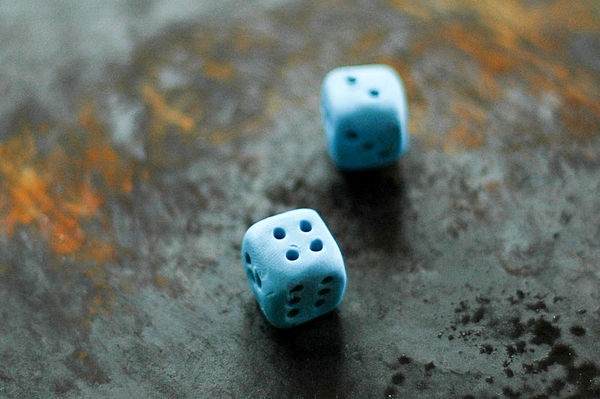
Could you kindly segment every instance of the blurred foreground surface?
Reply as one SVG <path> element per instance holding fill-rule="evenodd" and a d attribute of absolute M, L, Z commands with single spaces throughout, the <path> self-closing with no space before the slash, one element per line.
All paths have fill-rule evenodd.
<path fill-rule="evenodd" d="M 127 0 L 52 3 L 30 0 L 0 7 L 0 310 L 0 397 L 136 397 L 461 398 L 600 397 L 600 4 L 596 1 L 452 2 L 442 1 L 268 1 L 232 2 L 151 1 L 142 6 Z M 251 222 L 297 206 L 316 208 L 329 226 L 344 253 L 350 286 L 338 311 L 294 330 L 276 331 L 265 322 L 247 285 L 239 254 L 241 237 Z M 334 66 L 383 62 L 396 68 L 405 81 L 409 101 L 412 148 L 396 167 L 375 173 L 343 175 L 335 169 L 326 154 L 318 107 L 321 79 Z"/>

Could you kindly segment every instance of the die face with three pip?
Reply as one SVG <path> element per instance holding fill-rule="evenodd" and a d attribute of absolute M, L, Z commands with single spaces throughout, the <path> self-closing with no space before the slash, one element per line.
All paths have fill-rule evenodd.
<path fill-rule="evenodd" d="M 337 68 L 329 72 L 324 78 L 321 90 L 321 111 L 329 153 L 337 167 L 343 170 L 362 170 L 382 167 L 392 164 L 407 151 L 409 142 L 407 123 L 408 114 L 406 97 L 402 80 L 392 67 L 384 65 L 363 65 Z"/>
<path fill-rule="evenodd" d="M 253 224 L 245 233 L 242 243 L 242 262 L 252 290 L 261 309 L 270 323 L 279 328 L 288 328 L 308 321 L 329 312 L 337 307 L 344 295 L 346 284 L 346 272 L 342 255 L 338 245 L 320 216 L 314 209 L 296 209 L 272 216 Z"/>

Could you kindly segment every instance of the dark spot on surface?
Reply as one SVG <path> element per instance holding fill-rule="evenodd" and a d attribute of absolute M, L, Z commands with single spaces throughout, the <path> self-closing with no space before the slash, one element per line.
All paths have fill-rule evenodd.
<path fill-rule="evenodd" d="M 526 305 L 527 308 L 536 312 L 545 311 L 546 311 L 547 313 L 548 309 L 545 303 L 541 300 L 538 301 L 533 303 L 531 303 Z"/>
<path fill-rule="evenodd" d="M 577 385 L 581 394 L 589 394 L 589 397 L 600 397 L 600 385 L 596 384 L 594 386 L 593 382 L 596 377 L 600 376 L 600 372 L 597 365 L 587 361 L 578 366 L 572 366 L 567 368 L 567 381 L 573 385 Z"/>
<path fill-rule="evenodd" d="M 511 368 L 506 368 L 504 369 L 505 375 L 509 378 L 510 378 L 514 377 L 514 373 Z"/>
<path fill-rule="evenodd" d="M 431 371 L 436 368 L 435 364 L 432 362 L 430 362 L 424 365 L 425 374 L 428 376 L 432 375 L 431 374 Z"/>
<path fill-rule="evenodd" d="M 472 395 L 466 395 L 461 398 L 463 399 L 474 399 L 476 398 Z"/>
<path fill-rule="evenodd" d="M 472 323 L 477 323 L 483 319 L 485 314 L 485 310 L 483 307 L 479 307 L 473 314 L 471 318 L 471 320 L 474 322 Z"/>
<path fill-rule="evenodd" d="M 463 312 L 469 309 L 468 305 L 467 305 L 466 301 L 462 301 L 458 304 L 460 305 L 456 307 L 454 311 L 457 313 Z"/>
<path fill-rule="evenodd" d="M 482 354 L 484 353 L 489 355 L 490 354 L 494 351 L 494 349 L 492 345 L 487 344 L 480 346 L 480 353 Z"/>
<path fill-rule="evenodd" d="M 404 354 L 398 358 L 399 363 L 403 365 L 408 364 L 410 364 L 412 361 L 412 359 Z"/>
<path fill-rule="evenodd" d="M 515 399 L 517 399 L 521 397 L 521 393 L 518 391 L 514 391 L 509 387 L 504 387 L 502 390 L 503 395 L 508 398 Z"/>
<path fill-rule="evenodd" d="M 526 345 L 525 341 L 519 341 L 512 345 L 507 346 L 507 352 L 511 357 L 517 354 L 522 354 L 524 353 L 526 349 Z"/>
<path fill-rule="evenodd" d="M 485 378 L 485 382 L 489 384 L 493 384 L 494 382 L 494 378 L 492 376 L 488 376 Z"/>
<path fill-rule="evenodd" d="M 566 345 L 562 344 L 555 344 L 552 348 L 548 355 L 543 359 L 538 362 L 539 369 L 546 371 L 549 366 L 556 364 L 565 365 L 572 364 L 575 357 L 575 353 L 572 348 Z"/>
<path fill-rule="evenodd" d="M 448 338 L 449 341 L 453 340 L 455 337 L 453 335 L 449 335 Z"/>
<path fill-rule="evenodd" d="M 460 335 L 464 340 L 465 342 L 468 341 L 467 337 L 471 336 L 473 334 L 473 330 L 462 330 L 464 331 L 460 331 Z M 478 335 L 477 333 L 476 335 Z"/>
<path fill-rule="evenodd" d="M 385 389 L 384 394 L 384 398 L 393 399 L 391 398 L 396 398 L 397 390 L 394 386 L 389 386 Z"/>
<path fill-rule="evenodd" d="M 516 317 L 515 317 L 508 319 L 508 336 L 513 339 L 518 338 L 525 332 L 525 327 L 521 322 L 520 318 Z"/>
<path fill-rule="evenodd" d="M 524 369 L 525 374 L 535 374 L 539 373 L 539 371 L 534 364 L 524 363 L 522 365 L 523 371 Z"/>
<path fill-rule="evenodd" d="M 69 380 L 64 380 L 66 381 L 60 381 L 55 383 L 53 389 L 54 393 L 58 395 L 63 395 L 71 391 L 76 390 L 74 391 L 79 391 L 78 387 L 76 385 L 73 381 Z"/>
<path fill-rule="evenodd" d="M 402 373 L 398 372 L 392 376 L 392 383 L 396 385 L 400 385 L 404 382 L 405 378 L 405 377 Z"/>
<path fill-rule="evenodd" d="M 490 298 L 482 296 L 477 296 L 476 299 L 477 302 L 481 304 L 489 304 L 491 302 Z"/>
<path fill-rule="evenodd" d="M 595 363 L 588 361 L 575 365 L 577 356 L 572 347 L 562 343 L 558 343 L 552 347 L 547 356 L 535 363 L 531 364 L 523 364 L 524 371 L 528 374 L 536 374 L 549 371 L 549 367 L 556 365 L 562 366 L 566 374 L 566 382 L 562 379 L 554 379 L 550 387 L 545 390 L 548 395 L 560 395 L 567 382 L 576 387 L 576 393 L 571 398 L 593 398 L 600 397 L 600 384 L 594 383 L 594 380 L 600 375 L 600 371 L 598 367 Z"/>
<path fill-rule="evenodd" d="M 569 330 L 572 335 L 578 336 L 582 336 L 586 334 L 586 329 L 581 326 L 577 325 L 573 325 Z"/>
<path fill-rule="evenodd" d="M 562 380 L 564 379 L 555 378 L 552 382 L 550 386 L 550 387 L 547 388 L 546 393 L 549 395 L 559 396 L 561 392 L 564 388 L 566 385 L 566 381 Z"/>
<path fill-rule="evenodd" d="M 556 340 L 560 337 L 560 329 L 541 317 L 539 320 L 530 319 L 527 324 L 531 329 L 533 336 L 530 342 L 534 344 L 539 345 L 544 344 L 553 345 Z"/>
<path fill-rule="evenodd" d="M 576 311 L 578 312 L 576 313 L 581 315 L 586 313 L 587 312 L 586 309 L 579 309 Z"/>
<path fill-rule="evenodd" d="M 561 214 L 560 219 L 559 219 L 561 224 L 563 225 L 567 225 L 571 220 L 572 216 L 571 214 L 564 211 Z"/>

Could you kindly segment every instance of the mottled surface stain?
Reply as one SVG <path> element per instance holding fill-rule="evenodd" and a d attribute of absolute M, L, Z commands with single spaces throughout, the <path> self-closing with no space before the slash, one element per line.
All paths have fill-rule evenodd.
<path fill-rule="evenodd" d="M 600 42 L 600 10 L 595 1 L 374 1 L 291 1 L 153 2 L 143 6 L 128 0 L 97 3 L 93 13 L 76 1 L 52 5 L 30 0 L 0 10 L 0 30 L 7 39 L 0 46 L 10 57 L 0 58 L 0 85 L 8 94 L 0 100 L 0 365 L 0 397 L 408 397 L 415 398 L 536 397 L 600 397 L 600 179 L 600 70 L 595 52 Z M 276 331 L 264 320 L 248 287 L 239 258 L 240 240 L 249 224 L 279 211 L 308 206 L 320 211 L 344 253 L 349 279 L 347 295 L 337 311 L 290 331 Z M 410 151 L 396 166 L 369 173 L 339 173 L 327 157 L 319 112 L 319 91 L 323 75 L 336 66 L 379 62 L 393 65 L 404 79 L 409 103 Z"/>
<path fill-rule="evenodd" d="M 141 93 L 144 100 L 150 108 L 151 118 L 149 135 L 154 139 L 165 131 L 165 128 L 172 125 L 178 128 L 183 132 L 188 133 L 195 127 L 195 123 L 194 119 L 182 113 L 182 112 L 167 105 L 164 97 L 148 84 L 146 84 L 141 88 Z"/>

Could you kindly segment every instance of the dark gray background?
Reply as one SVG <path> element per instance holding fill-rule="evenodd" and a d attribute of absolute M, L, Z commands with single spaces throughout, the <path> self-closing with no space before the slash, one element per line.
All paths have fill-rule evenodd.
<path fill-rule="evenodd" d="M 600 397 L 600 107 L 600 12 L 597 2 L 532 1 L 497 3 L 426 1 L 219 1 L 59 1 L 0 2 L 0 279 L 0 397 L 241 397 L 357 397 L 488 398 Z M 260 313 L 245 279 L 239 253 L 241 237 L 250 224 L 272 214 L 301 206 L 318 210 L 341 246 L 348 272 L 348 291 L 338 311 L 286 332 L 271 328 Z M 411 150 L 395 167 L 370 173 L 342 174 L 327 157 L 318 108 L 320 84 L 325 73 L 336 66 L 387 62 L 405 79 L 409 103 Z"/>

